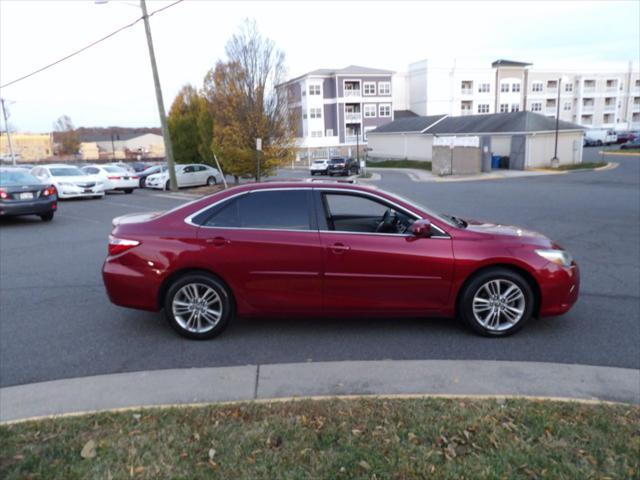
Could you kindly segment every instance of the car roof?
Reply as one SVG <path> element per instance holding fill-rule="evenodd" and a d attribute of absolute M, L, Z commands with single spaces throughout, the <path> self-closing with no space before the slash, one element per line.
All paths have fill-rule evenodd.
<path fill-rule="evenodd" d="M 325 188 L 337 189 L 354 190 L 380 194 L 379 190 L 372 186 L 366 186 L 353 183 L 349 183 L 345 181 L 314 181 L 312 182 L 302 179 L 297 181 L 281 181 L 254 183 L 249 183 L 232 187 L 235 192 L 246 191 L 251 191 L 284 188 L 298 188 L 302 189 Z"/>
<path fill-rule="evenodd" d="M 24 172 L 25 168 L 16 166 L 17 167 L 10 166 L 8 167 L 0 167 L 0 171 L 9 172 L 14 171 L 19 171 Z"/>

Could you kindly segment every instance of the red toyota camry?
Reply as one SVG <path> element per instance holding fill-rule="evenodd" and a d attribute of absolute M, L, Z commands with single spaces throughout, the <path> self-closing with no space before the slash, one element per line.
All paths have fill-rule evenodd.
<path fill-rule="evenodd" d="M 193 339 L 210 338 L 220 333 L 235 316 L 438 316 L 462 318 L 477 334 L 502 337 L 520 329 L 531 317 L 563 314 L 578 300 L 579 270 L 569 253 L 544 236 L 515 227 L 475 222 L 437 213 L 398 196 L 376 189 L 348 183 L 289 182 L 244 185 L 226 190 L 166 212 L 128 215 L 116 218 L 102 275 L 110 300 L 120 306 L 153 311 L 163 309 L 171 326 L 179 333 Z"/>

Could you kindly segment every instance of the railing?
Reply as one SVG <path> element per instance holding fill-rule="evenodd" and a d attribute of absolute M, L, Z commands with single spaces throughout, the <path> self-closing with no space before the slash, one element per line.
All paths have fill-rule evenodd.
<path fill-rule="evenodd" d="M 361 96 L 361 91 L 360 89 L 348 90 L 345 89 L 344 92 L 344 97 L 357 97 Z"/>
<path fill-rule="evenodd" d="M 546 109 L 546 113 L 549 114 L 556 114 L 557 110 L 557 107 L 555 106 L 547 106 Z"/>
<path fill-rule="evenodd" d="M 615 111 L 617 107 L 615 103 L 611 104 L 605 104 L 603 110 L 603 111 L 608 112 L 615 112 Z"/>
<path fill-rule="evenodd" d="M 583 93 L 591 93 L 595 92 L 595 86 L 584 86 L 583 89 Z"/>
<path fill-rule="evenodd" d="M 581 110 L 586 113 L 593 112 L 594 110 L 594 105 L 583 105 Z"/>
<path fill-rule="evenodd" d="M 360 139 L 358 135 L 346 135 L 345 138 L 345 143 L 352 143 L 363 142 L 363 140 L 361 137 Z"/>
<path fill-rule="evenodd" d="M 345 114 L 345 118 L 346 122 L 351 122 L 349 123 L 357 122 L 361 122 L 362 117 L 360 112 L 356 112 L 358 113 L 347 113 Z"/>
<path fill-rule="evenodd" d="M 463 88 L 465 87 L 461 88 L 461 94 L 464 95 L 472 95 L 473 93 L 473 88 Z"/>
<path fill-rule="evenodd" d="M 472 109 L 468 108 L 465 108 L 461 109 L 461 115 L 472 115 Z"/>

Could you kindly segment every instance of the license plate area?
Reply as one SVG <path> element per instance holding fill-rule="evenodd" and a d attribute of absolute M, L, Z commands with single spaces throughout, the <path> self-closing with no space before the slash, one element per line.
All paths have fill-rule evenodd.
<path fill-rule="evenodd" d="M 23 192 L 19 194 L 19 199 L 22 200 L 31 200 L 35 197 L 34 196 L 32 192 Z"/>
<path fill-rule="evenodd" d="M 89 188 L 85 188 L 84 191 L 84 193 L 90 193 L 93 191 Z"/>

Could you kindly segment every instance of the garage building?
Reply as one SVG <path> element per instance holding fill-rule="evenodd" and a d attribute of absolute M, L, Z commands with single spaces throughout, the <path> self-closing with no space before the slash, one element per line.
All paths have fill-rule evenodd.
<path fill-rule="evenodd" d="M 443 115 L 399 119 L 384 125 L 368 133 L 369 160 L 403 159 L 422 161 L 432 161 L 434 157 L 434 142 L 439 145 L 449 142 L 452 148 L 472 148 L 473 142 L 460 142 L 461 137 L 477 137 L 477 148 L 489 156 L 509 157 L 508 168 L 519 169 L 549 167 L 554 156 L 556 119 L 532 112 L 516 112 L 481 115 L 469 115 L 454 117 Z M 557 155 L 560 165 L 582 163 L 583 127 L 560 120 L 558 127 L 558 142 Z"/>

